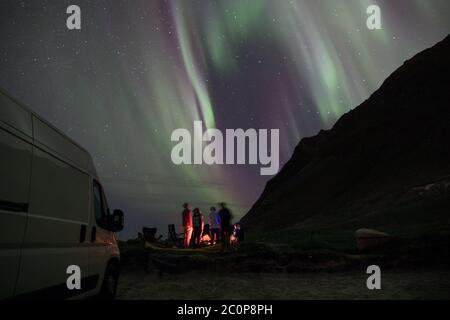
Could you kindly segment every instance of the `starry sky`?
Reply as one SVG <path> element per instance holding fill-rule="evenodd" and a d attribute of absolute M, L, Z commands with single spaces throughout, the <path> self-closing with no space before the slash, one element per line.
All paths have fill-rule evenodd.
<path fill-rule="evenodd" d="M 0 87 L 46 119 L 88 150 L 92 156 L 112 208 L 125 210 L 127 225 L 120 238 L 132 237 L 144 226 L 158 226 L 160 234 L 167 235 L 167 223 L 181 224 L 181 204 L 187 200 L 207 214 L 209 206 L 225 200 L 232 209 L 237 220 L 248 210 L 261 193 L 269 177 L 260 175 L 260 166 L 241 165 L 215 166 L 198 165 L 178 166 L 171 163 L 171 133 L 176 127 L 192 130 L 193 120 L 202 120 L 208 128 L 280 129 L 280 165 L 286 162 L 302 137 L 314 135 L 320 130 L 330 128 L 337 119 L 369 97 L 382 83 L 387 76 L 413 55 L 443 39 L 450 31 L 450 2 L 445 0 L 204 0 L 1 0 L 0 5 Z M 81 30 L 69 31 L 66 26 L 66 8 L 75 3 L 81 8 Z M 372 4 L 380 5 L 382 15 L 382 30 L 368 30 L 366 8 Z"/>

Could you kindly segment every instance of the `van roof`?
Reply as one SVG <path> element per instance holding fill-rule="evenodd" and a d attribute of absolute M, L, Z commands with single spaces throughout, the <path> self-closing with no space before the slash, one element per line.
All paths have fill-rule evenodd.
<path fill-rule="evenodd" d="M 1 119 L 11 126 L 32 138 L 36 146 L 41 148 L 48 152 L 55 154 L 59 157 L 63 158 L 63 160 L 70 163 L 91 174 L 96 177 L 97 173 L 90 154 L 89 152 L 60 130 L 40 116 L 28 107 L 7 93 L 0 87 L 0 93 L 13 102 L 15 106 L 11 108 L 20 108 L 30 115 L 30 120 L 32 123 L 32 130 L 29 131 L 19 127 L 17 125 L 14 121 L 5 121 L 2 117 Z"/>

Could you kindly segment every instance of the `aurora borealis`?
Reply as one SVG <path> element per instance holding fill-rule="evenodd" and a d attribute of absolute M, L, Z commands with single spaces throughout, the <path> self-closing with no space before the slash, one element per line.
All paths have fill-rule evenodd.
<path fill-rule="evenodd" d="M 1 19 L 0 86 L 89 150 L 102 180 L 112 208 L 121 207 L 128 217 L 124 237 L 135 235 L 143 226 L 159 226 L 159 232 L 165 235 L 168 223 L 180 224 L 181 203 L 187 201 L 207 212 L 209 207 L 219 201 L 227 201 L 238 218 L 246 212 L 262 191 L 268 178 L 259 176 L 259 167 L 244 165 L 222 166 L 176 166 L 170 161 L 172 131 L 178 128 L 191 128 L 194 120 L 201 120 L 209 128 L 280 129 L 280 165 L 287 161 L 300 139 L 328 128 L 343 114 L 358 105 L 379 87 L 387 76 L 413 55 L 443 39 L 450 31 L 450 3 L 446 0 L 326 0 L 194 0 L 73 0 L 24 1 L 2 0 L 0 4 Z M 79 4 L 82 14 L 82 30 L 69 32 L 66 27 L 66 7 L 71 4 Z M 366 8 L 372 4 L 380 5 L 382 15 L 382 30 L 368 30 Z"/>

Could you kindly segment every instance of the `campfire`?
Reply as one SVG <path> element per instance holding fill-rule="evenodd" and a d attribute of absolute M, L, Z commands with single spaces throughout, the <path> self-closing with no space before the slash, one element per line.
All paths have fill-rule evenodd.
<path fill-rule="evenodd" d="M 211 245 L 211 240 L 212 240 L 209 234 L 204 234 L 201 239 L 202 244 L 207 246 Z"/>
<path fill-rule="evenodd" d="M 212 240 L 210 231 L 210 227 L 209 224 L 205 224 L 203 227 L 203 230 L 201 240 L 201 244 L 205 246 L 209 246 L 212 245 Z"/>

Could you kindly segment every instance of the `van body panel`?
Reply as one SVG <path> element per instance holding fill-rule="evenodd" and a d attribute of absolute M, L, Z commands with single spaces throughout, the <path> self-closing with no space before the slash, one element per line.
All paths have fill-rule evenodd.
<path fill-rule="evenodd" d="M 90 211 L 89 204 L 89 175 L 54 157 L 38 148 L 34 147 L 31 182 L 30 203 L 28 224 L 23 245 L 22 260 L 16 294 L 21 294 L 47 286 L 53 286 L 65 284 L 67 277 L 66 270 L 71 265 L 78 265 L 85 273 L 88 269 L 88 250 L 84 241 L 80 243 L 81 227 L 89 224 Z M 36 273 L 43 275 L 35 278 Z"/>
<path fill-rule="evenodd" d="M 94 275 L 99 274 L 102 280 L 103 279 L 106 265 L 112 259 L 120 260 L 120 255 L 114 233 L 104 230 L 101 227 L 97 226 L 97 233 L 95 241 L 89 247 L 89 271 L 90 275 Z M 100 287 L 97 289 L 100 290 Z"/>
<path fill-rule="evenodd" d="M 17 204 L 17 206 L 28 204 L 28 200 L 30 185 L 31 166 L 32 154 L 32 145 L 7 131 L 0 128 L 0 155 L 0 171 L 2 183 L 0 185 L 0 202 L 8 202 L 12 204 Z"/>
<path fill-rule="evenodd" d="M 28 197 L 30 185 L 30 180 L 32 156 L 32 147 L 31 143 L 23 140 L 6 130 L 0 127 L 0 229 L 0 292 L 0 299 L 11 296 L 14 292 L 19 270 L 21 251 L 27 221 L 28 201 Z"/>
<path fill-rule="evenodd" d="M 90 212 L 89 199 L 90 195 L 89 192 L 90 178 L 88 174 L 81 171 L 43 151 L 35 147 L 33 157 L 30 199 L 30 213 L 33 214 L 74 221 L 85 224 L 89 223 Z"/>
<path fill-rule="evenodd" d="M 55 129 L 35 116 L 33 114 L 33 134 L 35 142 L 37 145 L 41 144 L 67 161 L 73 162 L 76 166 L 89 173 L 96 176 L 96 171 L 89 155 L 82 148 L 75 144 Z"/>
<path fill-rule="evenodd" d="M 19 105 L 11 98 L 4 94 L 0 92 L 0 121 L 12 127 L 30 137 L 32 137 L 32 124 L 31 113 L 27 110 Z"/>
<path fill-rule="evenodd" d="M 22 251 L 22 261 L 15 296 L 19 296 L 35 292 L 39 292 L 40 289 L 48 289 L 53 287 L 60 288 L 50 293 L 49 296 L 55 299 L 60 299 L 59 294 L 66 294 L 67 289 L 66 282 L 69 276 L 66 272 L 67 268 L 72 264 L 80 267 L 83 275 L 83 270 L 88 270 L 87 250 L 79 246 L 70 246 L 64 245 L 59 247 L 52 244 L 50 248 L 42 247 L 25 247 Z M 74 295 L 79 294 L 75 290 Z"/>

